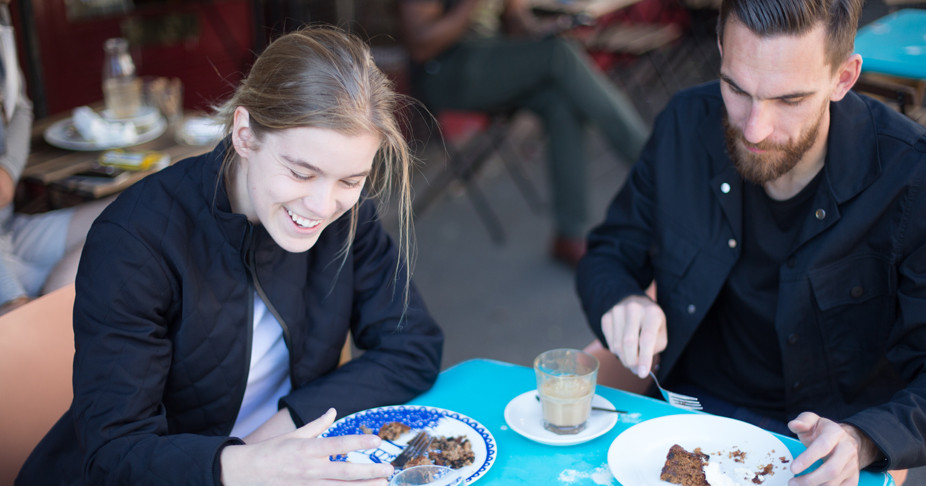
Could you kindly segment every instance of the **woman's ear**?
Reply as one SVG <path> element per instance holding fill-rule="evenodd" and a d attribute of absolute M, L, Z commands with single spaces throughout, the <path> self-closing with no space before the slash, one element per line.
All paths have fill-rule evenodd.
<path fill-rule="evenodd" d="M 237 154 L 242 158 L 247 158 L 249 152 L 255 149 L 255 144 L 254 135 L 249 125 L 249 112 L 243 107 L 239 106 L 235 110 L 233 117 L 232 138 L 233 145 Z"/>

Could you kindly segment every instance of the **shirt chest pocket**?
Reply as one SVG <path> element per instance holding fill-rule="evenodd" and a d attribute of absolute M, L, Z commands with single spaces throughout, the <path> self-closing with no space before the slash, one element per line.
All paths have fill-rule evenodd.
<path fill-rule="evenodd" d="M 874 256 L 861 256 L 844 259 L 817 270 L 812 271 L 809 276 L 818 308 L 822 311 L 826 312 L 842 306 L 852 306 L 883 299 L 891 294 L 891 284 L 892 268 L 890 264 Z"/>
<path fill-rule="evenodd" d="M 827 347 L 832 351 L 838 351 L 833 357 L 839 362 L 856 359 L 855 353 L 881 352 L 893 323 L 896 305 L 893 298 L 893 267 L 887 262 L 872 255 L 863 255 L 844 259 L 813 271 L 809 275 L 816 306 L 819 311 L 819 322 Z"/>

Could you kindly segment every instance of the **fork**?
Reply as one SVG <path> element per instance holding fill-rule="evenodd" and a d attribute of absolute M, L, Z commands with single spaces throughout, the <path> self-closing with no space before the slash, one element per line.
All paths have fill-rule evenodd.
<path fill-rule="evenodd" d="M 652 370 L 649 373 L 665 400 L 670 404 L 677 407 L 690 410 L 702 410 L 702 406 L 698 398 L 669 391 L 663 388 L 660 384 Z"/>
<path fill-rule="evenodd" d="M 404 450 L 394 459 L 389 463 L 396 469 L 402 469 L 408 461 L 427 452 L 431 442 L 431 438 L 428 433 L 424 431 L 420 431 L 406 446 Z"/>

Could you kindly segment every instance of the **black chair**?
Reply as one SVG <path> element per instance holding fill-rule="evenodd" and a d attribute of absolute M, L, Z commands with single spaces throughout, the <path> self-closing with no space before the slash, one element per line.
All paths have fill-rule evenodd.
<path fill-rule="evenodd" d="M 515 110 L 490 113 L 471 111 L 444 110 L 436 113 L 435 118 L 447 157 L 447 165 L 428 184 L 421 194 L 414 197 L 413 209 L 416 215 L 422 215 L 440 197 L 454 181 L 460 182 L 491 237 L 498 245 L 505 242 L 505 233 L 503 225 L 488 199 L 476 182 L 477 175 L 496 153 L 523 196 L 535 212 L 542 212 L 544 204 L 537 190 L 522 168 L 520 159 L 508 142 L 508 132 L 516 112 Z"/>
<path fill-rule="evenodd" d="M 889 104 L 893 104 L 899 112 L 922 124 L 926 124 L 926 109 L 918 101 L 919 95 L 913 86 L 884 77 L 862 76 L 852 88 L 856 91 L 877 98 Z"/>

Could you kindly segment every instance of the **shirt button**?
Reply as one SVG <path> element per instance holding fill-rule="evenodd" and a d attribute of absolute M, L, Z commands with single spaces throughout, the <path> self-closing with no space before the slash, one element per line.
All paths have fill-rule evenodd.
<path fill-rule="evenodd" d="M 696 311 L 696 306 L 692 304 L 689 304 L 687 307 L 687 312 L 690 314 L 694 314 Z"/>
<path fill-rule="evenodd" d="M 826 215 L 826 213 L 824 209 L 820 208 L 815 211 L 815 215 L 816 219 L 821 220 L 825 219 Z"/>
<path fill-rule="evenodd" d="M 803 385 L 800 381 L 796 381 L 791 385 L 792 390 L 797 391 L 801 389 Z"/>
<path fill-rule="evenodd" d="M 799 337 L 798 334 L 794 333 L 789 335 L 787 339 L 787 343 L 790 345 L 794 345 L 799 341 Z"/>
<path fill-rule="evenodd" d="M 855 286 L 850 290 L 850 294 L 852 298 L 856 299 L 860 298 L 863 294 L 864 290 L 862 286 Z"/>
<path fill-rule="evenodd" d="M 727 194 L 730 192 L 731 188 L 730 184 L 725 182 L 720 185 L 720 189 L 722 193 Z"/>
<path fill-rule="evenodd" d="M 786 265 L 790 268 L 794 268 L 796 265 L 796 258 L 792 257 L 787 259 Z"/>
<path fill-rule="evenodd" d="M 737 241 L 734 239 L 732 238 L 728 240 L 728 246 L 732 249 L 736 248 L 737 244 Z"/>

